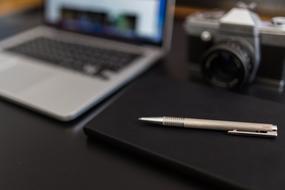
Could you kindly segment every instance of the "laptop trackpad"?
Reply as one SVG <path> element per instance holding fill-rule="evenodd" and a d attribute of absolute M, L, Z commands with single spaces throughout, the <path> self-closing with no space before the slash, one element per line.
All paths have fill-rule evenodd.
<path fill-rule="evenodd" d="M 48 70 L 41 69 L 40 67 L 35 67 L 28 64 L 23 64 L 10 62 L 6 63 L 1 63 L 0 66 L 0 90 L 9 93 L 19 93 L 48 79 L 54 76 L 54 74 Z"/>

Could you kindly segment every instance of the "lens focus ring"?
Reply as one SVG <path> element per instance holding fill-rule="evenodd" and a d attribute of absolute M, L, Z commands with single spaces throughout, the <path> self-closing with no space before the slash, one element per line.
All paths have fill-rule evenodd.
<path fill-rule="evenodd" d="M 252 54 L 250 50 L 239 42 L 228 41 L 230 42 L 224 42 L 216 45 L 207 52 L 205 56 L 202 64 L 202 68 L 203 74 L 207 80 L 213 85 L 225 88 L 241 88 L 244 84 L 248 82 L 253 66 L 252 58 Z"/>

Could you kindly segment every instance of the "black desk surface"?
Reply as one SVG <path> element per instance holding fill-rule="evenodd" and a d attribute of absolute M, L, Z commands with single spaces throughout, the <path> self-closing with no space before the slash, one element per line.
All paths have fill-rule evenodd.
<path fill-rule="evenodd" d="M 22 108 L 6 101 L 0 99 L 0 150 L 1 154 L 0 159 L 0 189 L 10 190 L 21 189 L 37 190 L 52 189 L 161 189 L 204 189 L 210 187 L 202 180 L 197 180 L 174 172 L 141 159 L 128 155 L 100 142 L 88 142 L 86 137 L 82 130 L 83 126 L 99 112 L 102 108 L 110 103 L 116 96 L 96 107 L 77 120 L 71 123 L 62 123 L 55 121 Z M 185 55 L 186 51 L 185 36 L 180 23 L 175 25 L 173 50 L 164 61 L 149 72 L 155 72 L 159 75 L 166 75 L 177 80 L 187 80 L 188 76 Z M 7 17 L 0 18 L 0 39 L 37 25 L 41 22 L 41 15 L 39 11 L 35 11 Z M 283 101 L 282 97 L 278 95 L 276 100 Z M 127 86 L 121 93 L 128 89 Z"/>

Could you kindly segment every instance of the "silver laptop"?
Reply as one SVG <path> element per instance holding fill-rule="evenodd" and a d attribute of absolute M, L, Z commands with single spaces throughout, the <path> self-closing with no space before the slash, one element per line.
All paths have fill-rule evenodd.
<path fill-rule="evenodd" d="M 60 120 L 67 121 L 74 119 L 89 108 L 94 105 L 145 70 L 166 53 L 170 45 L 172 26 L 174 1 L 168 0 L 47 0 L 45 6 L 45 25 L 33 29 L 8 39 L 0 43 L 0 96 Z"/>

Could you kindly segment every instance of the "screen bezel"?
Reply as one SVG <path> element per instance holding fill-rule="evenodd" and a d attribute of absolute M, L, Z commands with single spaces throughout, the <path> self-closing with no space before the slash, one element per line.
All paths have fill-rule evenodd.
<path fill-rule="evenodd" d="M 66 29 L 61 27 L 56 24 L 49 22 L 46 18 L 46 11 L 47 4 L 49 0 L 45 0 L 44 3 L 44 14 L 43 16 L 44 24 L 50 27 L 52 27 L 56 29 L 70 32 L 80 34 L 86 35 L 88 36 L 101 38 L 123 42 L 135 44 L 144 45 L 148 45 L 162 47 L 164 46 L 166 39 L 167 31 L 166 31 L 168 27 L 167 24 L 169 18 L 168 17 L 170 3 L 168 2 L 172 0 L 166 0 L 165 4 L 164 19 L 163 25 L 162 28 L 162 32 L 161 37 L 162 35 L 161 41 L 157 42 L 156 42 L 149 40 L 135 39 L 131 39 L 113 35 L 95 33 L 93 34 L 87 33 L 71 30 Z"/>

